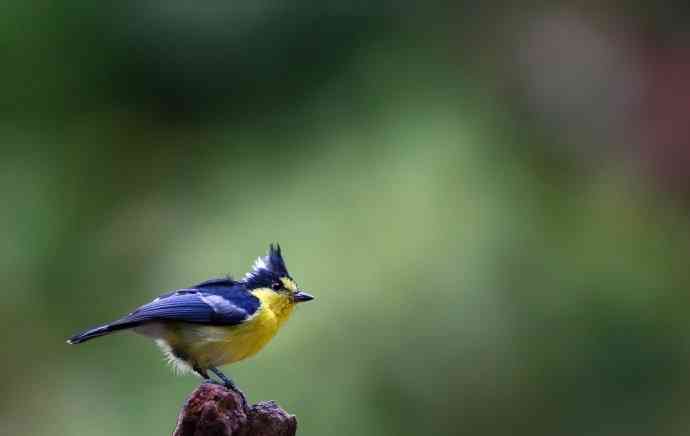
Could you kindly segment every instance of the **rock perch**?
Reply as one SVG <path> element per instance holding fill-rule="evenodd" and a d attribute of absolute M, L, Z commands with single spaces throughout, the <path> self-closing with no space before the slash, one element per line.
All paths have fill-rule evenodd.
<path fill-rule="evenodd" d="M 297 427 L 297 421 L 295 416 L 289 414 L 272 401 L 264 401 L 248 406 L 244 397 L 240 392 L 232 390 L 220 385 L 206 383 L 199 386 L 187 400 L 178 417 L 177 424 L 172 436 L 295 436 Z"/>

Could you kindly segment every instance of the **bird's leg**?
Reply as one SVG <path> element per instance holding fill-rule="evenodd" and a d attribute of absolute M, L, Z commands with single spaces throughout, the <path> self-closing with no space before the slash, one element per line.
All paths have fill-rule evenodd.
<path fill-rule="evenodd" d="M 225 387 L 239 393 L 245 406 L 248 404 L 245 396 L 243 392 L 236 386 L 232 380 L 223 374 L 218 368 L 214 367 L 207 368 L 221 379 Z"/>
<path fill-rule="evenodd" d="M 239 390 L 232 380 L 223 374 L 219 369 L 214 367 L 207 368 L 212 372 L 222 381 L 225 386 L 229 388 L 234 390 L 239 391 Z"/>
<path fill-rule="evenodd" d="M 245 396 L 243 392 L 235 385 L 233 381 L 222 373 L 218 368 L 214 367 L 207 368 L 212 372 L 222 381 L 222 383 L 212 379 L 208 374 L 207 370 L 203 369 L 198 366 L 194 366 L 193 370 L 200 375 L 204 379 L 202 383 L 219 384 L 240 394 L 246 406 L 247 401 Z"/>
<path fill-rule="evenodd" d="M 220 383 L 212 379 L 211 378 L 208 374 L 206 370 L 201 368 L 198 366 L 194 366 L 193 368 L 194 372 L 195 372 L 203 378 L 202 384 L 203 383 L 205 383 L 220 384 Z"/>

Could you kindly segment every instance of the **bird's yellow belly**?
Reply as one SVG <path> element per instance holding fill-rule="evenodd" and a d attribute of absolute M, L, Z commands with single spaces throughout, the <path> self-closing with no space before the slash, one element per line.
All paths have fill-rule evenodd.
<path fill-rule="evenodd" d="M 201 368 L 227 364 L 239 361 L 254 355 L 264 347 L 273 337 L 277 331 L 277 323 L 268 317 L 262 316 L 243 325 L 230 327 L 217 327 L 209 326 L 201 327 L 202 335 L 209 339 L 192 344 L 191 354 Z"/>
<path fill-rule="evenodd" d="M 241 325 L 231 326 L 210 326 L 189 324 L 175 328 L 173 334 L 166 338 L 168 343 L 187 356 L 190 362 L 202 368 L 206 368 L 224 365 L 242 360 L 255 354 L 259 351 L 273 338 L 279 327 L 279 321 L 271 310 L 261 310 L 256 316 Z"/>
<path fill-rule="evenodd" d="M 183 372 L 195 367 L 205 369 L 235 362 L 248 358 L 262 349 L 273 337 L 292 312 L 293 306 L 284 302 L 275 292 L 269 290 L 255 293 L 262 303 L 256 314 L 242 324 L 231 326 L 215 326 L 187 323 L 167 323 L 147 326 L 147 330 L 140 333 L 155 337 L 168 358 L 173 363 Z"/>

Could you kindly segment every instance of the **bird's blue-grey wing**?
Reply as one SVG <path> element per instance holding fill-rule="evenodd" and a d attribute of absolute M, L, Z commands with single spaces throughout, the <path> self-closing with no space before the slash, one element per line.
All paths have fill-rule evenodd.
<path fill-rule="evenodd" d="M 134 311 L 117 323 L 138 324 L 153 321 L 172 321 L 207 324 L 212 325 L 234 325 L 242 323 L 255 311 L 253 305 L 248 305 L 245 300 L 232 301 L 224 296 L 196 291 L 186 291 L 182 290 L 160 297 Z"/>

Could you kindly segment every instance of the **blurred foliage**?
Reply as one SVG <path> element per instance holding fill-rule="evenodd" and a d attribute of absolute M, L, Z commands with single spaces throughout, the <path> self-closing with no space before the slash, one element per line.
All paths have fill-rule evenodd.
<path fill-rule="evenodd" d="M 570 142 L 540 125 L 535 111 L 516 90 L 515 72 L 505 69 L 505 38 L 520 14 L 481 7 L 422 6 L 416 3 L 352 5 L 299 1 L 289 7 L 267 2 L 210 2 L 201 7 L 183 1 L 148 1 L 111 4 L 6 1 L 0 29 L 6 56 L 0 79 L 1 184 L 6 210 L 0 216 L 5 244 L 0 264 L 5 283 L 1 313 L 6 327 L 0 417 L 5 434 L 162 434 L 171 431 L 179 407 L 198 379 L 173 377 L 152 343 L 125 333 L 73 348 L 63 341 L 77 330 L 118 317 L 163 292 L 227 273 L 240 276 L 273 240 L 282 243 L 291 273 L 318 299 L 300 308 L 280 335 L 257 358 L 226 368 L 252 400 L 273 399 L 298 416 L 301 434 L 684 434 L 690 423 L 684 409 L 690 398 L 687 259 L 690 252 L 690 229 L 683 201 L 658 185 L 632 158 L 581 158 L 581 151 L 562 152 Z"/>

